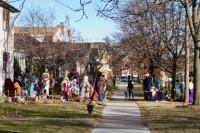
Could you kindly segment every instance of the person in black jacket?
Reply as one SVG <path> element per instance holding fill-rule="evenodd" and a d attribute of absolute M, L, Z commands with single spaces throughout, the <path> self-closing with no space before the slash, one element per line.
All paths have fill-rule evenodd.
<path fill-rule="evenodd" d="M 134 96 L 134 90 L 133 92 L 134 88 L 134 84 L 133 86 L 134 82 L 132 82 L 132 79 L 129 79 L 127 89 L 129 94 L 129 98 L 133 98 Z"/>
<path fill-rule="evenodd" d="M 146 72 L 144 73 L 145 77 L 143 84 L 144 90 L 145 100 L 148 100 L 146 101 L 150 100 L 151 102 L 151 91 L 150 93 L 151 88 L 153 85 L 153 81 L 151 75 L 150 77 L 148 72 Z"/>

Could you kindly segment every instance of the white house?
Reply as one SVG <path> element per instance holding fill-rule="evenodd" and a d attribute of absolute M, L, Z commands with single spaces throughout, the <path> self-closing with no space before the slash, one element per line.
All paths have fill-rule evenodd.
<path fill-rule="evenodd" d="M 0 0 L 0 63 L 1 61 L 0 66 L 0 94 L 3 94 L 4 82 L 6 78 L 11 78 L 12 81 L 13 79 L 13 52 L 14 44 L 13 46 L 14 40 L 14 27 L 13 29 L 14 14 L 15 12 L 19 12 L 19 10 L 14 7 L 6 2 L 2 0 Z"/>

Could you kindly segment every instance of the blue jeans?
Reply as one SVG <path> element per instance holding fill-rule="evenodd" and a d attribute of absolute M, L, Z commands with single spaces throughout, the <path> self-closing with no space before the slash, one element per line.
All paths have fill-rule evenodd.
<path fill-rule="evenodd" d="M 103 101 L 103 94 L 98 94 L 98 97 L 99 101 Z"/>

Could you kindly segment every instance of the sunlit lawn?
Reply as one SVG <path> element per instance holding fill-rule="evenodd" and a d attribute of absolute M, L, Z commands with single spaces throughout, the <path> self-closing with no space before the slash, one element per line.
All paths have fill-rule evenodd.
<path fill-rule="evenodd" d="M 135 84 L 135 99 L 141 111 L 142 115 L 142 120 L 145 122 L 146 126 L 150 129 L 152 133 L 200 133 L 200 107 L 195 107 L 191 105 L 187 106 L 183 106 L 183 103 L 179 102 L 158 102 L 142 101 L 143 97 L 143 91 L 141 87 L 141 84 Z"/>
<path fill-rule="evenodd" d="M 86 104 L 82 103 L 74 102 L 69 102 L 62 104 L 36 104 L 32 101 L 31 104 L 27 102 L 29 104 L 16 104 L 14 103 L 10 104 L 6 103 L 4 104 L 0 104 L 0 133 L 12 133 L 16 132 L 25 133 L 89 133 L 94 127 L 98 125 L 98 121 L 101 117 L 102 115 L 102 111 L 105 106 L 100 106 L 102 105 L 95 104 L 94 109 L 93 113 L 92 111 L 92 116 L 88 116 L 88 113 Z M 112 87 L 112 86 L 108 88 L 109 94 L 108 98 L 109 97 L 116 91 L 117 87 L 120 84 L 116 84 L 116 87 Z M 94 118 L 89 120 L 80 119 L 83 118 Z M 25 118 L 27 119 L 16 119 L 14 118 Z M 6 119 L 8 118 L 12 118 L 14 119 Z M 52 118 L 56 118 L 57 119 L 52 119 Z M 39 119 L 34 119 L 37 118 Z"/>
<path fill-rule="evenodd" d="M 101 118 L 101 113 L 104 106 L 95 105 L 94 110 L 92 114 L 94 114 L 92 116 L 88 116 L 87 107 L 85 106 L 87 105 L 75 103 L 77 104 L 69 103 L 71 104 L 54 104 L 56 105 L 50 104 L 0 104 L 0 112 L 1 116 L 0 125 L 0 132 L 5 133 L 19 132 L 24 133 L 81 133 L 87 133 L 91 131 L 97 124 L 98 123 L 98 119 Z M 8 120 L 5 118 L 29 118 L 29 120 Z M 80 118 L 94 118 L 94 120 L 83 120 Z M 46 119 L 47 118 L 67 118 L 65 119 L 56 119 L 58 120 Z M 30 119 L 32 118 L 39 118 L 38 120 Z M 71 119 L 66 119 L 68 118 L 73 118 Z"/>

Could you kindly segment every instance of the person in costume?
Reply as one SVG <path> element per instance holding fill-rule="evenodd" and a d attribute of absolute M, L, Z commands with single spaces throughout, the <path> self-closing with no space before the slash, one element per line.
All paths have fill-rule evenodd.
<path fill-rule="evenodd" d="M 194 91 L 193 79 L 191 77 L 189 80 L 189 103 L 193 103 Z"/>
<path fill-rule="evenodd" d="M 34 90 L 33 88 L 35 96 L 37 96 L 39 86 L 38 88 L 38 78 L 35 78 L 34 81 Z"/>
<path fill-rule="evenodd" d="M 4 88 L 6 96 L 13 96 L 14 94 L 14 85 L 11 79 L 9 78 L 5 79 L 5 81 Z"/>
<path fill-rule="evenodd" d="M 48 96 L 46 97 L 49 97 L 49 90 L 50 84 L 49 73 L 43 73 L 42 77 L 43 79 L 43 84 L 42 82 L 43 86 L 44 87 L 42 87 L 44 91 L 44 94 Z"/>
<path fill-rule="evenodd" d="M 79 79 L 79 75 L 77 71 L 76 74 L 74 78 L 75 80 L 76 78 L 76 83 L 79 87 L 80 84 Z"/>
<path fill-rule="evenodd" d="M 90 82 L 90 86 L 89 91 L 90 89 L 89 95 L 89 97 L 92 101 L 93 100 L 93 96 L 92 98 L 94 92 L 94 88 L 93 87 L 92 82 Z"/>
<path fill-rule="evenodd" d="M 21 85 L 22 87 L 20 80 L 19 82 L 20 76 L 17 76 L 14 82 L 14 83 L 15 96 L 20 96 L 21 94 L 20 95 L 21 89 Z"/>
<path fill-rule="evenodd" d="M 34 83 L 35 85 L 34 81 L 36 78 L 36 74 L 34 72 L 30 78 L 31 83 L 30 84 L 30 88 L 29 92 L 30 96 L 33 96 L 34 94 Z"/>
<path fill-rule="evenodd" d="M 82 81 L 80 85 L 80 102 L 82 102 L 84 98 L 88 99 L 89 97 L 89 91 L 90 85 L 88 80 L 88 76 L 84 76 Z"/>
<path fill-rule="evenodd" d="M 69 85 L 70 87 L 69 79 L 66 75 L 63 79 L 63 80 L 61 84 L 62 95 L 63 95 L 66 100 L 69 100 Z"/>
<path fill-rule="evenodd" d="M 77 84 L 76 79 L 72 79 L 74 80 L 70 83 L 71 92 L 75 94 L 76 95 L 80 94 L 79 93 L 79 86 Z"/>

